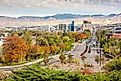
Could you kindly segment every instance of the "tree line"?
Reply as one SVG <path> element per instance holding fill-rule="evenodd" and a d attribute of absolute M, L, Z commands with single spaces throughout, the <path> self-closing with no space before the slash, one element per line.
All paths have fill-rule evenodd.
<path fill-rule="evenodd" d="M 73 43 L 80 41 L 80 40 L 89 38 L 90 36 L 91 35 L 89 30 L 85 30 L 85 31 L 81 33 L 77 32 L 59 33 L 61 32 L 55 33 L 42 32 L 36 31 L 23 31 L 15 32 L 11 32 L 11 35 L 8 37 L 4 38 L 4 42 L 2 46 L 2 53 L 0 57 L 0 63 L 10 65 L 14 63 L 18 63 L 26 61 L 31 61 L 37 59 L 44 58 L 44 61 L 47 65 L 48 59 L 48 57 L 52 55 L 61 54 L 66 51 L 70 51 L 72 49 L 73 45 Z"/>

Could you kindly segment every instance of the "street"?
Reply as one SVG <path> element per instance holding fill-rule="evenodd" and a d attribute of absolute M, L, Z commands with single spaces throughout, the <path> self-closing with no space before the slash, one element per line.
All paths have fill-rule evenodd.
<path fill-rule="evenodd" d="M 78 44 L 75 48 L 71 53 L 74 57 L 75 58 L 80 58 L 80 54 L 83 53 L 86 48 L 86 45 L 84 44 Z"/>

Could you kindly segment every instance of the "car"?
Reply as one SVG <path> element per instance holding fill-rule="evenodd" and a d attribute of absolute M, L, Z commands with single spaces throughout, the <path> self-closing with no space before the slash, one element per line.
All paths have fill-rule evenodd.
<path fill-rule="evenodd" d="M 89 49 L 88 53 L 91 53 L 91 47 L 89 45 Z"/>
<path fill-rule="evenodd" d="M 93 44 L 92 47 L 95 47 L 95 44 Z"/>
<path fill-rule="evenodd" d="M 89 49 L 88 53 L 91 53 L 91 50 Z"/>
<path fill-rule="evenodd" d="M 100 49 L 95 50 L 98 52 L 96 53 L 100 53 Z"/>
<path fill-rule="evenodd" d="M 91 44 L 90 47 L 93 47 Z"/>

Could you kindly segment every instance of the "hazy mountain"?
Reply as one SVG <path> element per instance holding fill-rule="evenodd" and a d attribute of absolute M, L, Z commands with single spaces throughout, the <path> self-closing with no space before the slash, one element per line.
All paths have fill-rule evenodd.
<path fill-rule="evenodd" d="M 22 19 L 27 20 L 27 19 L 31 20 L 42 19 L 71 19 L 78 18 L 91 17 L 111 17 L 119 15 L 121 15 L 121 13 L 119 14 L 113 14 L 107 15 L 99 14 L 91 15 L 87 15 L 73 14 L 58 14 L 51 16 L 40 17 L 36 16 L 22 16 L 15 19 Z M 4 16 L 0 16 L 0 18 L 14 19 L 16 18 Z"/>
<path fill-rule="evenodd" d="M 51 16 L 39 17 L 25 16 L 20 17 L 17 19 L 71 19 L 78 18 L 91 17 L 99 17 L 106 16 L 101 14 L 93 15 L 87 15 L 73 14 L 58 14 Z"/>
<path fill-rule="evenodd" d="M 47 23 L 52 24 L 54 24 L 61 22 L 60 20 L 61 20 L 65 19 L 66 21 L 63 22 L 69 22 L 68 20 L 73 19 L 77 18 L 76 19 L 80 18 L 87 19 L 85 20 L 91 19 L 91 21 L 98 22 L 96 21 L 100 21 L 102 22 L 106 20 L 111 20 L 113 22 L 117 21 L 121 21 L 121 13 L 119 14 L 115 14 L 105 15 L 101 14 L 89 15 L 72 14 L 58 14 L 51 16 L 40 17 L 36 16 L 22 16 L 17 18 L 4 16 L 0 16 L 0 26 L 4 26 L 2 27 L 7 26 L 23 26 L 34 25 L 49 24 Z M 57 21 L 59 20 L 59 22 Z M 78 22 L 80 22 L 79 20 Z"/>
<path fill-rule="evenodd" d="M 86 15 L 72 14 L 58 14 L 51 16 L 39 17 L 35 16 L 37 17 L 31 16 L 23 16 L 16 18 L 19 19 L 68 19 L 79 18 L 88 17 L 90 15 Z"/>
<path fill-rule="evenodd" d="M 99 14 L 91 15 L 87 15 L 73 14 L 58 14 L 51 16 L 39 17 L 27 16 L 23 16 L 16 19 L 71 19 L 78 18 L 91 17 L 111 17 L 119 15 L 121 15 L 121 14 L 111 14 L 107 15 Z"/>

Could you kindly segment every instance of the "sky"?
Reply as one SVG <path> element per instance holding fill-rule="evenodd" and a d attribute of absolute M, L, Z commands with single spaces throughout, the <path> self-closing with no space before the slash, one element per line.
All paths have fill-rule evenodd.
<path fill-rule="evenodd" d="M 65 13 L 78 14 L 86 15 L 93 14 L 106 14 L 104 15 L 113 14 L 117 14 L 121 13 L 121 0 L 0 0 L 0 16 L 9 16 L 13 17 L 26 16 L 40 16 L 40 17 L 53 15 L 56 14 L 61 14 Z"/>

